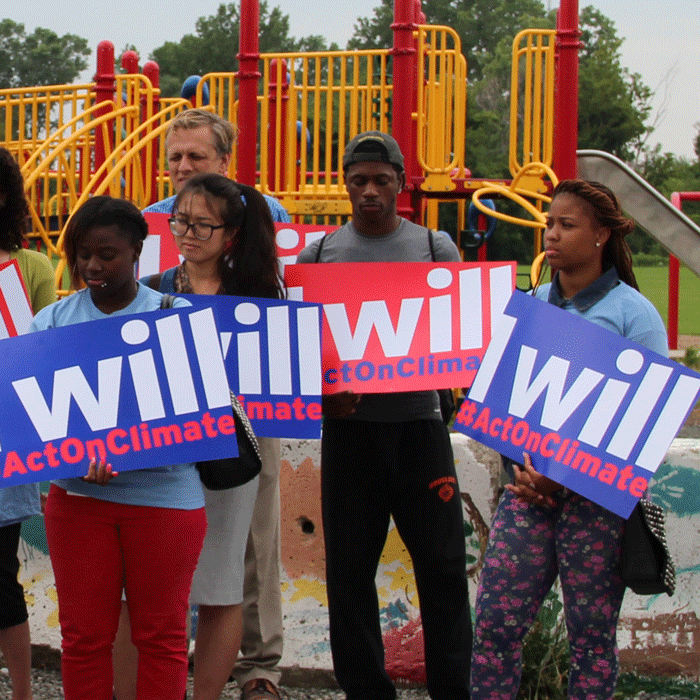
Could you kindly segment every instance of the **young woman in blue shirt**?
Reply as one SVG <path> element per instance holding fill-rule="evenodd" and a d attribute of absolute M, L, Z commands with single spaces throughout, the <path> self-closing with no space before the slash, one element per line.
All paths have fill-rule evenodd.
<path fill-rule="evenodd" d="M 618 671 L 616 629 L 625 587 L 620 575 L 621 542 L 625 520 L 535 471 L 527 453 L 522 466 L 514 465 L 515 483 L 507 485 L 494 517 L 477 594 L 475 632 L 471 671 L 471 700 L 515 700 L 520 684 L 523 640 L 557 575 L 561 582 L 570 650 L 569 700 L 608 700 L 614 696 Z M 639 293 L 625 236 L 634 228 L 634 222 L 624 216 L 615 194 L 602 184 L 580 180 L 564 180 L 554 189 L 544 237 L 545 255 L 554 273 L 552 282 L 535 290 L 534 295 L 667 356 L 668 352 L 666 332 L 656 309 Z"/>

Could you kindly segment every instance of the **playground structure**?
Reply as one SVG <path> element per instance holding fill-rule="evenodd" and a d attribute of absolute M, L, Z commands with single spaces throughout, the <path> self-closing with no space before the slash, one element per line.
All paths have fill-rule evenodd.
<path fill-rule="evenodd" d="M 148 61 L 140 72 L 136 53 L 127 51 L 120 59 L 124 74 L 115 74 L 113 44 L 104 40 L 98 47 L 94 84 L 0 90 L 0 116 L 4 145 L 14 153 L 22 168 L 30 201 L 32 234 L 51 256 L 58 256 L 57 287 L 64 294 L 62 232 L 72 211 L 90 196 L 104 193 L 129 198 L 142 208 L 171 194 L 163 136 L 172 117 L 181 110 L 204 105 L 237 126 L 240 134 L 228 175 L 278 198 L 297 223 L 340 224 L 350 213 L 340 163 L 345 142 L 361 130 L 378 129 L 393 133 L 405 155 L 407 185 L 399 196 L 399 213 L 436 229 L 442 203 L 457 202 L 457 243 L 462 232 L 497 217 L 532 229 L 534 255 L 539 254 L 544 218 L 541 211 L 556 180 L 577 175 L 578 36 L 578 0 L 561 0 L 556 30 L 524 30 L 513 41 L 508 180 L 473 178 L 465 160 L 466 94 L 466 63 L 458 35 L 448 27 L 426 25 L 418 0 L 395 0 L 392 49 L 259 55 L 259 11 L 257 0 L 242 0 L 239 69 L 236 73 L 210 73 L 198 79 L 191 98 L 160 98 L 158 65 Z M 655 192 L 646 199 L 651 208 L 629 213 L 675 255 L 700 275 L 700 229 L 671 206 L 674 234 L 655 220 L 653 210 L 668 202 Z M 527 218 L 515 218 L 496 211 L 486 198 L 509 198 L 520 204 Z M 598 176 L 603 182 L 621 171 L 617 165 Z M 669 323 L 671 346 L 675 347 L 678 321 Z M 485 260 L 486 246 L 478 247 L 478 259 Z M 583 171 L 590 166 L 591 158 L 582 156 Z M 629 176 L 619 186 L 629 190 Z"/>

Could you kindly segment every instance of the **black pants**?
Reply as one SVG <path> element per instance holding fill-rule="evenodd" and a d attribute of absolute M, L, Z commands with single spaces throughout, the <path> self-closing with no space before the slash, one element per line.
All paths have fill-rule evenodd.
<path fill-rule="evenodd" d="M 396 691 L 385 670 L 375 576 L 387 534 L 391 515 L 413 561 L 424 636 L 428 689 L 432 700 L 463 700 L 469 696 L 469 670 L 472 636 L 467 586 L 465 544 L 462 508 L 448 432 L 440 420 L 385 423 L 325 418 L 322 439 L 322 483 L 323 519 L 326 555 L 331 647 L 336 678 L 349 700 L 393 700 Z"/>
<path fill-rule="evenodd" d="M 16 524 L 0 527 L 0 629 L 6 629 L 25 622 L 28 618 L 23 588 L 17 578 L 20 564 L 17 554 L 21 528 L 21 522 Z"/>

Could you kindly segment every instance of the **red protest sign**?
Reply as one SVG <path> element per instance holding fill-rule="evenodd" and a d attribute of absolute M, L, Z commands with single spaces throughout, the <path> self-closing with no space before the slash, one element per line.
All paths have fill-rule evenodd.
<path fill-rule="evenodd" d="M 19 265 L 15 259 L 0 265 L 0 339 L 20 335 L 26 333 L 32 320 L 33 315 L 28 293 L 20 272 Z"/>
<path fill-rule="evenodd" d="M 343 263 L 288 265 L 284 277 L 292 299 L 322 303 L 324 307 L 322 352 L 323 394 L 351 390 L 361 393 L 395 392 L 469 386 L 479 366 L 491 335 L 491 328 L 502 313 L 514 289 L 516 268 L 514 262 L 468 263 L 436 263 L 397 262 L 393 263 Z"/>

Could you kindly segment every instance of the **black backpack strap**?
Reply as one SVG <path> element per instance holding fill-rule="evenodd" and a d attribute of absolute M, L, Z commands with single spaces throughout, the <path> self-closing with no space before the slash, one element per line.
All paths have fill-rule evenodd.
<path fill-rule="evenodd" d="M 326 237 L 329 234 L 325 234 L 322 238 L 319 239 L 319 244 L 315 258 L 314 262 L 319 263 L 323 247 Z"/>
<path fill-rule="evenodd" d="M 436 260 L 434 244 L 434 235 L 432 230 L 428 227 L 428 240 L 430 249 L 431 259 L 434 263 Z"/>

